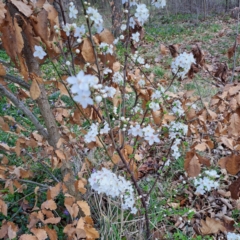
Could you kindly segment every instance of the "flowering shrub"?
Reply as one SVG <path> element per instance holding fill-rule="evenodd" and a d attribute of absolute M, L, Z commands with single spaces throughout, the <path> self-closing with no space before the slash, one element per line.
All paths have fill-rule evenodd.
<path fill-rule="evenodd" d="M 132 213 L 136 214 L 137 210 L 135 206 L 134 208 L 135 201 L 134 196 L 134 191 L 131 182 L 127 181 L 122 177 L 121 176 L 117 176 L 109 170 L 104 168 L 103 167 L 101 171 L 97 171 L 91 174 L 89 181 L 91 188 L 100 194 L 103 193 L 114 198 L 118 197 L 122 198 L 122 208 L 125 209 L 130 209 Z"/>

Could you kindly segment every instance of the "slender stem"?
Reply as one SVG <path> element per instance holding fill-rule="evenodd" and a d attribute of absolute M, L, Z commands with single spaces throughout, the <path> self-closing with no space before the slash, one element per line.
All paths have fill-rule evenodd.
<path fill-rule="evenodd" d="M 143 195 L 142 189 L 139 186 L 135 178 L 133 173 L 128 165 L 127 161 L 126 160 L 122 154 L 121 150 L 118 147 L 116 150 L 119 156 L 127 169 L 127 170 L 131 177 L 133 183 L 137 191 L 141 201 L 143 207 L 145 211 L 146 230 L 146 238 L 150 240 L 150 226 L 148 214 L 148 208 L 146 202 L 147 198 Z"/>

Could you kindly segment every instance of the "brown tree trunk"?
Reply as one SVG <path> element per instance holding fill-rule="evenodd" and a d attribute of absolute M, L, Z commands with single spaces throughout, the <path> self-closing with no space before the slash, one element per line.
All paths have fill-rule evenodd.
<path fill-rule="evenodd" d="M 122 14 L 123 14 L 122 10 L 123 6 L 122 5 L 122 1 L 120 0 L 114 0 L 112 6 L 111 4 L 112 10 L 112 25 L 113 33 L 115 37 L 119 35 L 120 31 L 120 29 L 122 18 Z"/>

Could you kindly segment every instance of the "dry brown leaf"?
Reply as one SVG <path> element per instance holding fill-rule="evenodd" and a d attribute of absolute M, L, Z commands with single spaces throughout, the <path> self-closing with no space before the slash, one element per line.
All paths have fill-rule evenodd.
<path fill-rule="evenodd" d="M 7 211 L 8 207 L 6 203 L 4 201 L 0 199 L 0 211 L 3 215 L 7 216 Z"/>
<path fill-rule="evenodd" d="M 85 226 L 84 230 L 85 230 L 87 238 L 88 239 L 98 239 L 100 237 L 98 232 L 95 228 L 91 227 Z"/>
<path fill-rule="evenodd" d="M 4 5 L 3 1 L 0 1 L 0 26 L 1 24 L 5 18 L 5 14 L 7 11 L 5 8 L 5 3 Z"/>
<path fill-rule="evenodd" d="M 50 187 L 50 189 L 48 189 L 47 196 L 47 198 L 48 200 L 53 199 L 58 196 L 62 188 L 62 183 L 60 182 L 54 187 Z"/>
<path fill-rule="evenodd" d="M 17 7 L 19 11 L 23 13 L 26 17 L 30 17 L 31 13 L 32 15 L 32 10 L 30 6 L 21 1 L 17 0 L 11 0 L 12 3 Z"/>
<path fill-rule="evenodd" d="M 60 158 L 61 160 L 65 160 L 66 158 L 66 157 L 62 150 L 55 150 L 55 152 L 59 159 Z"/>
<path fill-rule="evenodd" d="M 99 35 L 100 44 L 102 42 L 109 44 L 113 44 L 114 38 L 113 34 L 107 29 L 104 29 Z"/>
<path fill-rule="evenodd" d="M 91 215 L 90 208 L 87 202 L 85 201 L 77 201 L 78 206 L 79 206 L 86 216 L 90 216 Z"/>
<path fill-rule="evenodd" d="M 36 80 L 34 79 L 32 82 L 30 89 L 30 94 L 33 100 L 34 100 L 38 99 L 41 93 L 41 91 Z"/>
<path fill-rule="evenodd" d="M 38 240 L 38 238 L 37 237 L 30 234 L 24 234 L 20 236 L 19 240 Z"/>
<path fill-rule="evenodd" d="M 36 236 L 38 240 L 43 240 L 47 239 L 48 236 L 47 235 L 46 231 L 42 229 L 32 228 L 30 231 Z"/>
<path fill-rule="evenodd" d="M 46 224 L 44 227 L 45 232 L 46 230 L 48 237 L 49 235 L 50 240 L 54 240 L 58 239 L 57 233 L 56 230 L 52 229 L 50 229 Z"/>
<path fill-rule="evenodd" d="M 61 221 L 61 217 L 55 217 L 57 218 L 53 217 L 51 217 L 43 221 L 44 224 L 57 224 Z"/>
<path fill-rule="evenodd" d="M 230 60 L 233 56 L 236 50 L 236 44 L 235 44 L 230 48 L 228 50 L 227 55 Z"/>
<path fill-rule="evenodd" d="M 77 227 L 75 228 L 84 229 L 85 221 L 84 223 L 84 219 L 85 218 L 81 217 L 78 222 L 77 225 Z"/>
<path fill-rule="evenodd" d="M 228 128 L 229 133 L 233 136 L 239 136 L 240 132 L 240 118 L 238 114 L 237 113 L 233 113 L 230 118 L 230 124 Z"/>
<path fill-rule="evenodd" d="M 48 201 L 43 202 L 41 206 L 41 209 L 48 209 L 53 210 L 57 209 L 57 205 L 56 205 L 55 201 L 51 200 L 46 200 Z"/>
<path fill-rule="evenodd" d="M 200 229 L 202 235 L 216 234 L 217 233 L 220 231 L 225 232 L 223 231 L 227 231 L 226 230 L 222 222 L 212 218 L 207 217 L 206 220 L 207 221 L 201 220 L 201 223 L 202 227 Z"/>
<path fill-rule="evenodd" d="M 229 156 L 225 164 L 226 168 L 226 169 L 228 172 L 229 173 L 233 175 L 236 175 L 240 170 L 240 155 L 231 155 L 233 156 Z"/>
<path fill-rule="evenodd" d="M 199 162 L 199 160 L 195 154 L 194 152 L 188 152 L 186 155 L 185 161 L 184 164 L 184 168 L 186 171 L 188 175 L 188 177 L 196 177 L 200 174 L 201 170 L 201 166 Z"/>
<path fill-rule="evenodd" d="M 229 189 L 231 193 L 231 198 L 236 199 L 234 200 L 238 200 L 239 199 L 240 187 L 240 176 L 237 180 L 232 183 L 229 187 Z"/>
<path fill-rule="evenodd" d="M 162 55 L 166 55 L 167 53 L 167 49 L 165 45 L 161 44 L 160 45 L 160 51 Z"/>
<path fill-rule="evenodd" d="M 91 63 L 92 65 L 95 61 L 95 57 L 92 45 L 89 39 L 85 38 L 83 41 L 82 45 L 81 46 L 81 52 L 83 57 L 85 61 Z"/>
<path fill-rule="evenodd" d="M 205 143 L 204 142 L 197 144 L 194 148 L 196 149 L 194 150 L 202 151 L 206 151 L 204 150 L 208 149 L 208 145 Z"/>
<path fill-rule="evenodd" d="M 221 137 L 220 139 L 221 141 L 224 145 L 232 150 L 234 150 L 234 146 L 233 148 L 234 145 L 234 143 L 233 139 L 232 139 L 225 137 Z"/>
<path fill-rule="evenodd" d="M 112 68 L 114 72 L 116 72 L 120 71 L 121 64 L 119 63 L 121 62 L 115 62 L 114 61 L 113 66 Z"/>

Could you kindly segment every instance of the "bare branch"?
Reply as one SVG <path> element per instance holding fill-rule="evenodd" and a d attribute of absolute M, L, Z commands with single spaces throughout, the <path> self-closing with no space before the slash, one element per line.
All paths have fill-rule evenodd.
<path fill-rule="evenodd" d="M 4 76 L 4 80 L 5 79 L 14 83 L 16 83 L 28 90 L 30 89 L 30 85 L 20 78 L 9 74 L 7 74 Z"/>
<path fill-rule="evenodd" d="M 22 101 L 21 101 L 17 98 L 1 84 L 0 85 L 0 93 L 5 96 L 10 100 L 11 100 L 14 105 L 18 108 L 24 112 L 24 113 L 34 125 L 41 135 L 46 139 L 48 139 L 49 136 L 48 133 L 40 123 L 38 120 L 28 108 L 24 105 Z"/>

